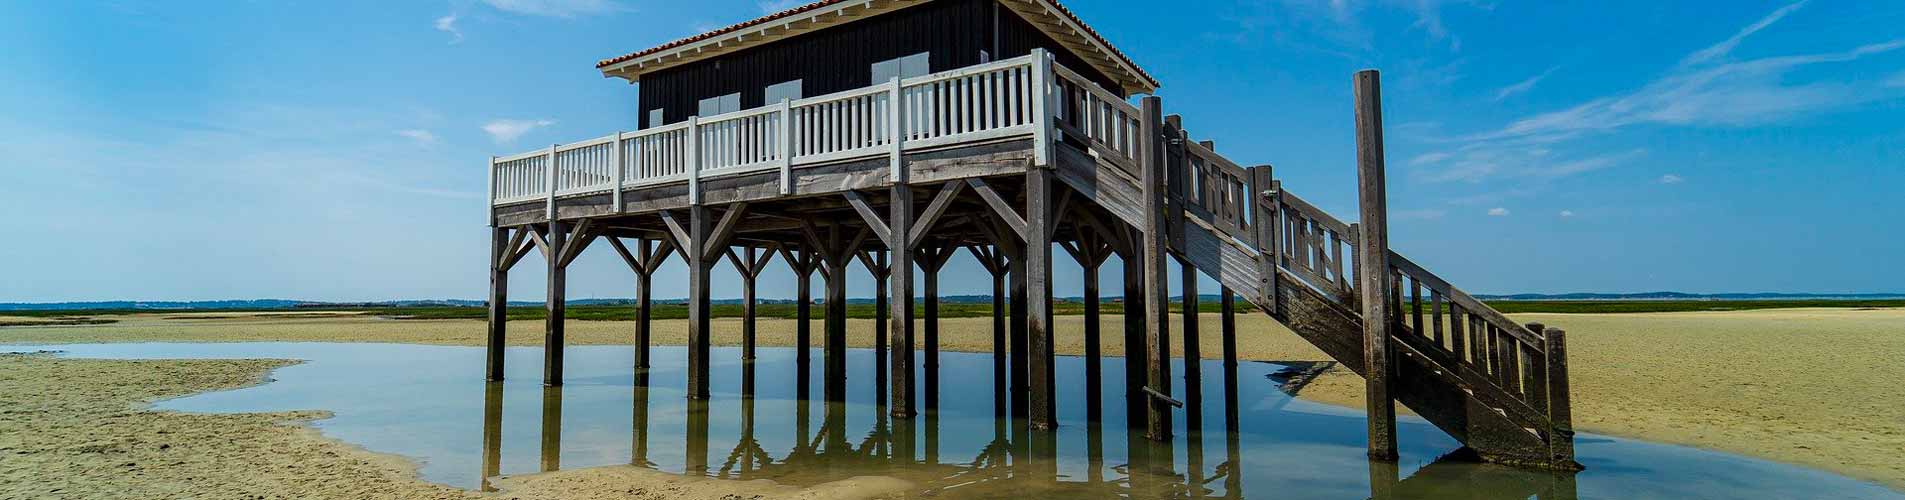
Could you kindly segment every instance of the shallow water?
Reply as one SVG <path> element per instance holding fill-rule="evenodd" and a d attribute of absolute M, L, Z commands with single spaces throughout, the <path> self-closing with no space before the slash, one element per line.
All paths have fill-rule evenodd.
<path fill-rule="evenodd" d="M 1456 442 L 1422 420 L 1404 417 L 1399 424 L 1401 460 L 1392 466 L 1364 460 L 1364 422 L 1359 412 L 1294 399 L 1279 391 L 1275 363 L 1242 363 L 1238 369 L 1236 433 L 1227 432 L 1224 380 L 1218 361 L 1202 363 L 1204 404 L 1175 411 L 1173 442 L 1164 446 L 1126 433 L 1122 358 L 1104 359 L 1100 423 L 1090 424 L 1084 358 L 1059 356 L 1056 366 L 1059 428 L 1055 433 L 1027 433 L 1020 421 L 999 416 L 1009 402 L 996 401 L 990 354 L 941 353 L 938 411 L 926 411 L 928 391 L 921 380 L 921 415 L 909 422 L 888 419 L 874 351 L 850 350 L 845 402 L 822 402 L 820 351 L 805 377 L 799 376 L 793 349 L 761 349 L 755 364 L 741 363 L 739 349 L 713 348 L 710 401 L 690 402 L 683 396 L 685 349 L 657 346 L 647 388 L 638 386 L 628 346 L 578 346 L 567 349 L 567 384 L 559 389 L 540 386 L 540 348 L 509 348 L 505 384 L 484 384 L 482 347 L 328 343 L 152 343 L 39 346 L 3 350 L 52 349 L 87 358 L 290 358 L 310 361 L 274 371 L 271 384 L 162 401 L 158 408 L 203 412 L 259 412 L 310 409 L 330 410 L 336 417 L 313 423 L 325 435 L 370 449 L 417 459 L 423 479 L 466 488 L 487 488 L 486 477 L 568 468 L 631 464 L 673 472 L 810 485 L 860 475 L 897 475 L 936 497 L 1052 497 L 1501 498 L 1905 498 L 1883 487 L 1811 469 L 1692 448 L 1581 434 L 1576 449 L 1587 470 L 1571 477 L 1461 461 Z M 800 398 L 803 377 L 813 400 Z M 1172 394 L 1185 395 L 1181 377 Z"/>

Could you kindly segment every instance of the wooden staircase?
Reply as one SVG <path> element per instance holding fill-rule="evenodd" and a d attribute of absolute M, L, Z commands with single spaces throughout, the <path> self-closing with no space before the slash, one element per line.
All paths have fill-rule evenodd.
<path fill-rule="evenodd" d="M 1211 144 L 1192 141 L 1175 116 L 1162 120 L 1161 137 L 1151 138 L 1162 153 L 1169 252 L 1187 261 L 1357 373 L 1367 378 L 1359 280 L 1366 270 L 1358 257 L 1359 227 L 1331 216 L 1280 185 L 1269 166 L 1243 167 L 1215 152 Z M 1517 323 L 1391 249 L 1385 273 L 1393 291 L 1386 300 L 1394 357 L 1389 385 L 1396 400 L 1492 462 L 1566 470 L 1575 470 L 1567 382 L 1564 331 Z M 1060 144 L 1051 151 L 1062 183 L 1134 228 L 1142 228 L 1147 205 L 1141 185 L 1140 109 L 1071 78 L 1060 78 L 1059 101 L 1065 103 L 1055 120 Z"/>

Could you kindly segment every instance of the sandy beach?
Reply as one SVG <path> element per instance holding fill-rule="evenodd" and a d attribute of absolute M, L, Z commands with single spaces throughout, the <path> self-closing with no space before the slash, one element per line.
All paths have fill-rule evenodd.
<path fill-rule="evenodd" d="M 1899 464 L 1897 450 L 1905 449 L 1905 393 L 1895 389 L 1905 382 L 1905 330 L 1905 309 L 1781 309 L 1753 311 L 1626 314 L 1516 314 L 1514 320 L 1562 326 L 1570 331 L 1576 427 L 1583 431 L 1694 446 L 1810 466 L 1905 489 L 1905 465 Z M 0 343 L 315 341 L 481 345 L 483 322 L 467 320 L 393 320 L 366 314 L 279 315 L 275 314 L 180 313 L 118 316 L 115 324 L 0 327 Z M 1326 361 L 1319 351 L 1262 315 L 1239 315 L 1239 358 L 1269 361 Z M 987 352 L 992 347 L 989 318 L 942 319 L 942 350 Z M 1339 368 L 1306 387 L 1300 397 L 1360 408 L 1361 379 Z M 632 335 L 633 322 L 572 320 L 567 331 L 571 345 L 626 344 Z M 1081 354 L 1080 316 L 1059 316 L 1056 349 L 1060 354 Z M 793 321 L 761 320 L 761 345 L 790 345 L 794 338 Z M 542 323 L 535 320 L 510 323 L 511 345 L 540 345 Z M 1218 317 L 1206 314 L 1200 319 L 1201 349 L 1207 358 L 1219 356 Z M 575 487 L 573 478 L 546 483 L 526 477 L 513 479 L 518 494 Z M 685 342 L 685 321 L 657 321 L 656 341 L 665 345 Z M 739 320 L 717 319 L 714 343 L 738 346 Z M 850 344 L 872 346 L 872 321 L 850 321 Z M 1119 335 L 1107 334 L 1105 355 L 1122 354 Z M 640 471 L 601 472 L 616 481 L 642 475 Z M 1122 317 L 1104 317 L 1105 332 L 1119 332 Z M 266 416 L 269 421 L 287 420 L 288 416 Z M 191 386 L 166 389 L 190 392 Z"/>

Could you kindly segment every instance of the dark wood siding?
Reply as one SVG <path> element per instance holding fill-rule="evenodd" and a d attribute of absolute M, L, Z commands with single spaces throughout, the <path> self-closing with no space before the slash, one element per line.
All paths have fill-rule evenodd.
<path fill-rule="evenodd" d="M 641 108 L 638 114 L 641 128 L 679 122 L 697 113 L 699 100 L 739 92 L 742 109 L 763 106 L 766 86 L 801 78 L 804 96 L 813 96 L 871 86 L 871 64 L 922 52 L 930 52 L 930 71 L 939 72 L 980 64 L 982 50 L 993 60 L 1025 55 L 1038 46 L 1056 53 L 1056 61 L 1115 90 L 1109 80 L 1014 13 L 991 0 L 938 0 L 707 60 L 644 75 L 638 87 Z M 664 108 L 665 123 L 648 123 L 650 109 Z"/>

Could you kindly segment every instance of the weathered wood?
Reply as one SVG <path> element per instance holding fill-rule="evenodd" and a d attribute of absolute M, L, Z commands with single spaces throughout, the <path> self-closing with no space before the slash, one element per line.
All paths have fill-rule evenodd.
<path fill-rule="evenodd" d="M 981 179 L 975 178 L 966 181 L 993 211 L 999 221 L 1010 227 L 1013 234 L 1023 238 L 1025 237 L 1029 223 L 1025 217 L 1021 217 L 1016 210 L 1012 208 L 1010 203 L 999 194 L 985 181 Z"/>
<path fill-rule="evenodd" d="M 912 271 L 914 267 L 912 248 L 891 247 L 890 304 L 893 327 L 890 333 L 889 345 L 894 351 L 890 358 L 891 416 L 897 419 L 909 419 L 915 415 L 915 389 L 912 375 L 914 350 L 913 333 L 913 292 Z M 897 184 L 891 187 L 889 205 L 889 229 L 893 235 L 910 234 L 914 221 L 913 191 L 909 185 Z"/>
<path fill-rule="evenodd" d="M 1546 343 L 1542 346 L 1548 366 L 1538 368 L 1546 371 L 1548 412 L 1552 427 L 1547 432 L 1549 451 L 1554 466 L 1561 469 L 1578 470 L 1581 466 L 1574 461 L 1573 428 L 1571 414 L 1571 398 L 1569 386 L 1566 336 L 1566 332 L 1559 328 L 1548 327 L 1542 332 Z"/>
<path fill-rule="evenodd" d="M 697 205 L 689 207 L 689 223 L 686 229 L 687 237 L 683 243 L 689 269 L 688 312 L 688 359 L 686 391 L 689 400 L 706 400 L 709 396 L 709 359 L 711 331 L 710 302 L 710 272 L 712 267 L 709 255 L 701 250 L 707 248 L 712 236 L 710 208 Z"/>
<path fill-rule="evenodd" d="M 1182 325 L 1181 334 L 1183 349 L 1183 376 L 1185 387 L 1185 400 L 1190 402 L 1186 416 L 1187 427 L 1191 421 L 1201 421 L 1202 398 L 1200 332 L 1199 321 L 1200 299 L 1198 291 L 1198 269 L 1187 260 L 1178 259 L 1180 266 L 1182 305 L 1183 312 L 1181 316 Z"/>
<path fill-rule="evenodd" d="M 1140 430 L 1148 429 L 1147 404 L 1148 399 L 1141 390 L 1147 382 L 1148 371 L 1146 341 L 1148 325 L 1146 314 L 1148 285 L 1144 282 L 1145 275 L 1141 248 L 1134 247 L 1121 254 L 1123 275 L 1124 297 L 1124 382 L 1127 424 L 1135 436 Z M 1127 233 L 1136 232 L 1136 229 L 1125 229 Z"/>
<path fill-rule="evenodd" d="M 1102 360 L 1099 275 L 1101 259 L 1096 253 L 1097 242 L 1095 236 L 1085 236 L 1080 243 L 1088 249 L 1071 252 L 1081 266 L 1084 322 L 1085 371 L 1087 408 L 1087 422 L 1094 424 L 1102 420 Z M 1084 235 L 1095 235 L 1095 233 L 1084 233 Z"/>
<path fill-rule="evenodd" d="M 923 303 L 922 336 L 924 351 L 922 372 L 926 389 L 925 406 L 929 414 L 936 413 L 939 407 L 939 340 L 939 312 L 938 275 L 951 252 L 949 248 L 936 244 L 928 244 L 917 249 L 915 259 L 920 268 L 921 291 Z"/>
<path fill-rule="evenodd" d="M 490 265 L 490 286 L 487 307 L 487 320 L 485 381 L 498 382 L 504 380 L 504 366 L 506 342 L 508 271 L 506 260 L 515 250 L 515 245 L 520 245 L 523 231 L 518 231 L 513 239 L 507 235 L 512 231 L 508 228 L 494 227 L 490 229 L 492 242 Z"/>
<path fill-rule="evenodd" d="M 1226 412 L 1226 431 L 1233 433 L 1238 431 L 1239 408 L 1238 365 L 1235 313 L 1235 293 L 1228 287 L 1220 287 L 1221 344 L 1222 348 L 1225 408 Z"/>
<path fill-rule="evenodd" d="M 1393 353 L 1391 349 L 1391 311 L 1388 306 L 1391 283 L 1388 260 L 1386 195 L 1379 83 L 1378 73 L 1374 69 L 1357 72 L 1354 82 L 1360 212 L 1358 254 L 1360 265 L 1357 278 L 1361 289 L 1362 317 L 1368 421 L 1368 453 L 1371 459 L 1389 461 L 1397 460 L 1393 391 L 1391 387 Z"/>
<path fill-rule="evenodd" d="M 568 225 L 560 221 L 551 221 L 548 226 L 545 242 L 547 264 L 545 305 L 546 313 L 544 347 L 544 386 L 558 386 L 562 384 L 563 372 L 564 332 L 566 308 L 566 268 L 561 265 L 560 254 L 567 240 Z"/>
<path fill-rule="evenodd" d="M 822 249 L 828 268 L 825 281 L 826 287 L 826 307 L 824 353 L 824 385 L 823 394 L 828 402 L 846 401 L 846 354 L 847 305 L 846 290 L 848 270 L 847 261 L 856 249 L 858 241 L 842 247 L 840 235 L 844 228 L 836 221 L 829 226 L 831 248 Z"/>
<path fill-rule="evenodd" d="M 919 221 L 906 236 L 905 247 L 917 247 L 947 210 L 965 184 L 957 182 L 949 182 L 944 184 L 927 207 L 919 216 Z M 882 239 L 892 244 L 892 240 L 883 237 Z"/>
<path fill-rule="evenodd" d="M 874 235 L 884 242 L 893 242 L 889 229 L 862 195 L 856 191 L 847 191 L 842 193 L 855 211 L 859 213 Z"/>
<path fill-rule="evenodd" d="M 1146 318 L 1145 350 L 1147 354 L 1146 388 L 1163 391 L 1168 397 L 1170 387 L 1169 366 L 1170 360 L 1167 274 L 1165 264 L 1167 233 L 1166 181 L 1168 177 L 1163 133 L 1160 127 L 1161 100 L 1155 96 L 1143 98 L 1139 140 L 1141 147 L 1142 180 L 1139 184 L 1143 192 L 1143 236 L 1141 254 L 1145 287 L 1144 310 Z M 1170 409 L 1163 398 L 1148 398 L 1146 436 L 1155 441 L 1170 441 L 1172 432 Z"/>
<path fill-rule="evenodd" d="M 795 275 L 796 293 L 796 370 L 804 376 L 810 364 L 811 354 L 811 306 L 812 302 L 811 281 L 812 274 L 815 268 L 813 251 L 809 245 L 802 245 L 793 251 L 784 246 L 778 250 Z M 804 391 L 805 384 L 800 384 Z"/>
<path fill-rule="evenodd" d="M 1051 232 L 1048 227 L 1057 223 L 1054 217 L 1052 174 L 1049 169 L 1035 168 L 1027 172 L 1025 193 L 1026 201 L 1027 226 L 1023 232 L 1026 279 L 1027 312 L 1026 317 L 1030 359 L 1029 425 L 1036 430 L 1050 430 L 1057 426 L 1054 394 L 1055 382 L 1053 336 L 1051 321 Z"/>
<path fill-rule="evenodd" d="M 748 205 L 746 202 L 737 202 L 729 205 L 718 223 L 707 237 L 704 247 L 698 247 L 706 259 L 716 260 L 725 249 L 733 236 L 736 228 Z"/>

